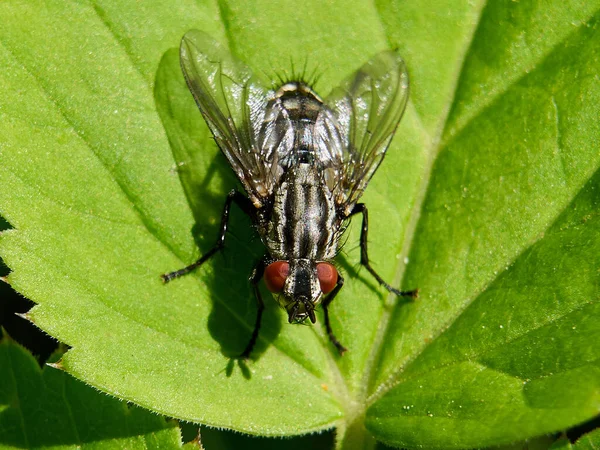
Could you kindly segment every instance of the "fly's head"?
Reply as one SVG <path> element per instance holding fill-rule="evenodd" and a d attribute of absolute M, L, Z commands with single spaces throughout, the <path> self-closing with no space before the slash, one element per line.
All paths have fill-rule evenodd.
<path fill-rule="evenodd" d="M 279 260 L 268 265 L 265 270 L 264 277 L 267 288 L 272 292 L 278 294 L 277 301 L 287 311 L 289 323 L 303 323 L 308 317 L 314 324 L 316 320 L 314 309 L 321 301 L 323 294 L 328 294 L 337 286 L 338 274 L 336 268 L 328 262 L 317 262 L 306 259 L 296 259 L 288 261 Z"/>

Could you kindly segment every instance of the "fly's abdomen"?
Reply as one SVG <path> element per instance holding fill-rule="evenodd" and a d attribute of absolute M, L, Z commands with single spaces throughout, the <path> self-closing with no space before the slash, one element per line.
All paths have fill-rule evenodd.
<path fill-rule="evenodd" d="M 268 226 L 268 232 L 266 244 L 272 257 L 279 260 L 302 259 L 308 259 L 317 261 L 332 259 L 336 253 L 340 230 L 340 222 L 337 216 L 335 206 L 332 195 L 317 168 L 309 164 L 298 164 L 287 173 L 285 178 L 276 193 L 271 220 Z"/>

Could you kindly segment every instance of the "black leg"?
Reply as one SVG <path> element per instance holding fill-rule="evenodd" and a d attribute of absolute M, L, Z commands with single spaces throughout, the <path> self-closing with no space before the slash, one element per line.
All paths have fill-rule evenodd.
<path fill-rule="evenodd" d="M 252 284 L 256 300 L 257 300 L 257 315 L 253 332 L 249 341 L 244 351 L 241 353 L 240 358 L 245 359 L 249 357 L 256 343 L 258 337 L 261 324 L 263 309 L 264 311 L 264 303 L 262 299 L 258 284 L 263 276 L 266 266 L 267 258 L 262 258 L 255 267 L 251 275 L 250 280 Z"/>
<path fill-rule="evenodd" d="M 166 283 L 172 280 L 188 273 L 200 266 L 218 252 L 223 249 L 228 223 L 230 210 L 232 202 L 234 202 L 247 214 L 252 216 L 253 212 L 253 206 L 248 198 L 239 192 L 233 190 L 229 192 L 227 197 L 221 218 L 221 222 L 219 234 L 216 244 L 198 260 L 190 265 L 179 270 L 161 275 L 163 282 Z"/>
<path fill-rule="evenodd" d="M 333 333 L 330 323 L 328 309 L 328 307 L 342 287 L 344 283 L 343 277 L 339 274 L 338 279 L 336 286 L 333 290 L 324 300 L 322 304 L 324 314 L 324 318 L 326 330 L 329 338 L 333 345 L 336 347 L 340 354 L 342 354 L 347 350 L 337 339 Z"/>
<path fill-rule="evenodd" d="M 348 217 L 362 212 L 363 218 L 360 238 L 361 258 L 361 264 L 372 274 L 375 279 L 389 291 L 399 296 L 413 297 L 414 299 L 418 294 L 418 289 L 409 291 L 401 291 L 391 286 L 382 279 L 371 266 L 369 260 L 367 246 L 368 224 L 368 211 L 366 205 L 362 203 L 358 203 L 354 207 L 352 211 Z"/>

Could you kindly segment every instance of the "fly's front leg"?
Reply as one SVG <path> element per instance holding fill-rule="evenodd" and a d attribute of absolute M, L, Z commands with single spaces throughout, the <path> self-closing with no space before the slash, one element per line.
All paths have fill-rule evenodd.
<path fill-rule="evenodd" d="M 250 279 L 257 303 L 257 314 L 254 329 L 250 339 L 244 351 L 241 353 L 240 358 L 245 359 L 249 357 L 256 343 L 258 337 L 261 324 L 262 316 L 264 309 L 264 305 L 258 284 L 263 276 L 266 266 L 266 256 L 260 260 L 253 270 Z"/>
<path fill-rule="evenodd" d="M 324 300 L 322 304 L 324 315 L 324 320 L 327 334 L 329 338 L 332 343 L 337 349 L 341 355 L 347 350 L 338 340 L 333 333 L 330 323 L 329 316 L 328 307 L 342 287 L 344 283 L 344 278 L 339 274 L 336 286 L 333 290 Z"/>
<path fill-rule="evenodd" d="M 361 264 L 372 274 L 375 279 L 389 291 L 399 296 L 413 297 L 414 299 L 418 294 L 418 289 L 407 291 L 402 291 L 393 287 L 384 281 L 371 266 L 369 261 L 367 245 L 368 225 L 368 211 L 366 205 L 362 203 L 358 203 L 354 207 L 352 211 L 348 217 L 362 212 L 363 218 L 360 238 L 361 258 Z"/>
<path fill-rule="evenodd" d="M 206 253 L 200 257 L 197 261 L 188 266 L 176 271 L 171 272 L 161 275 L 163 282 L 166 283 L 172 280 L 188 273 L 200 266 L 224 247 L 225 236 L 227 231 L 230 210 L 232 202 L 235 202 L 247 215 L 252 215 L 253 211 L 253 206 L 248 198 L 236 190 L 229 191 L 221 218 L 221 222 L 219 234 L 216 244 Z"/>

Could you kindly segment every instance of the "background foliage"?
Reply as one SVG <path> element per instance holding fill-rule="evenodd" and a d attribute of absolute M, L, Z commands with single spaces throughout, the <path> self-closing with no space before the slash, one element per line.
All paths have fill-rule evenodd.
<path fill-rule="evenodd" d="M 338 448 L 370 448 L 378 440 L 397 447 L 460 448 L 507 444 L 562 430 L 594 417 L 600 407 L 599 327 L 600 204 L 599 139 L 600 1 L 464 2 L 453 1 L 303 2 L 199 2 L 9 1 L 0 4 L 0 212 L 12 227 L 0 236 L 0 254 L 12 271 L 7 280 L 17 291 L 38 304 L 26 316 L 45 331 L 71 347 L 58 367 L 101 391 L 167 416 L 264 436 L 290 436 L 336 428 Z M 264 327 L 252 361 L 234 361 L 250 336 L 256 309 L 246 278 L 261 249 L 242 213 L 234 215 L 226 252 L 195 274 L 163 287 L 157 275 L 189 263 L 213 244 L 225 193 L 236 184 L 184 87 L 174 49 L 185 30 L 200 28 L 229 46 L 231 52 L 261 74 L 286 73 L 305 62 L 322 74 L 316 90 L 324 94 L 379 50 L 396 46 L 405 57 L 411 78 L 411 101 L 386 159 L 363 197 L 371 212 L 370 251 L 379 273 L 399 286 L 420 289 L 419 300 L 408 304 L 388 295 L 358 266 L 357 225 L 350 231 L 341 264 L 348 282 L 332 307 L 333 328 L 350 351 L 340 359 L 327 341 L 320 316 L 317 326 L 289 326 L 273 302 L 268 303 Z M 106 398 L 54 369 L 39 370 L 15 345 L 2 341 L 0 443 L 8 446 L 67 445 L 159 440 L 180 446 L 178 430 L 169 422 Z M 42 419 L 27 414 L 28 402 L 55 418 L 86 396 L 99 410 L 132 417 L 129 429 L 116 421 L 87 434 L 78 420 L 50 422 L 44 435 Z M 51 401 L 61 390 L 76 393 Z M 331 434 L 315 438 L 330 446 Z"/>

